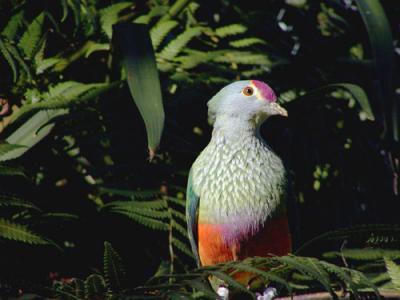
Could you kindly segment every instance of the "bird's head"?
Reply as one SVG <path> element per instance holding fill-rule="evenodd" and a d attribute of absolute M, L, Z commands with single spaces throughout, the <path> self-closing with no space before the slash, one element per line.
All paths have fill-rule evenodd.
<path fill-rule="evenodd" d="M 244 80 L 234 82 L 224 87 L 208 102 L 209 121 L 213 124 L 217 118 L 222 117 L 226 119 L 231 117 L 246 121 L 252 122 L 256 125 L 260 125 L 264 121 L 270 116 L 275 115 L 288 116 L 287 111 L 277 103 L 277 98 L 273 90 L 264 82 L 256 80 Z"/>

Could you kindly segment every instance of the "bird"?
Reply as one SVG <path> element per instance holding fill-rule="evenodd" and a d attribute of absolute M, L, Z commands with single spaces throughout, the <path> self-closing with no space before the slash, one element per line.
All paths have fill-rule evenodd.
<path fill-rule="evenodd" d="M 188 234 L 193 254 L 199 266 L 208 266 L 255 256 L 286 255 L 291 251 L 291 237 L 286 209 L 286 197 L 285 193 L 287 182 L 285 168 L 282 161 L 267 144 L 260 134 L 260 127 L 269 117 L 277 115 L 287 117 L 288 113 L 277 101 L 277 97 L 269 85 L 259 80 L 239 80 L 231 83 L 224 87 L 208 101 L 208 119 L 213 128 L 210 141 L 193 163 L 189 173 L 186 195 L 186 217 Z M 220 299 L 228 299 L 228 290 L 219 280 L 210 280 Z M 235 279 L 246 286 L 250 284 L 251 275 L 238 273 Z M 266 296 L 258 299 L 272 299 Z M 271 289 L 263 294 L 271 294 Z"/>

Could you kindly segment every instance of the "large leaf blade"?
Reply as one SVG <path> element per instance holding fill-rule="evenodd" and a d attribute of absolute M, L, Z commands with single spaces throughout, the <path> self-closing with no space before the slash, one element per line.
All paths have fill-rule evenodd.
<path fill-rule="evenodd" d="M 159 144 L 164 124 L 164 110 L 162 100 L 161 90 L 157 67 L 150 37 L 146 25 L 140 24 L 118 24 L 114 26 L 114 42 L 122 55 L 124 67 L 127 75 L 127 79 L 130 91 L 144 121 L 146 127 L 149 150 L 150 150 L 150 158 L 152 158 L 155 150 Z"/>
<path fill-rule="evenodd" d="M 395 62 L 393 42 L 390 25 L 380 1 L 374 0 L 357 0 L 356 2 L 367 30 L 373 57 L 375 68 L 374 86 L 377 92 L 379 104 L 375 105 L 379 107 L 382 111 L 386 124 L 387 133 L 393 132 L 393 137 L 397 142 L 399 139 L 398 109 L 394 93 L 394 70 Z"/>

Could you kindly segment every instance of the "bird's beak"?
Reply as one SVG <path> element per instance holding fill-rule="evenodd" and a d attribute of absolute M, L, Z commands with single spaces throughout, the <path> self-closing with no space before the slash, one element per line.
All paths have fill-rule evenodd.
<path fill-rule="evenodd" d="M 276 113 L 278 115 L 285 116 L 283 117 L 288 117 L 288 113 L 286 109 L 285 109 L 276 102 L 274 102 L 270 104 L 270 109 Z"/>

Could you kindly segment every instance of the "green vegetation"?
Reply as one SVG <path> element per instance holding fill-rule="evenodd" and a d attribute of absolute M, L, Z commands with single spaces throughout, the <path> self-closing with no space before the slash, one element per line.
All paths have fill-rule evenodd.
<path fill-rule="evenodd" d="M 0 295 L 33 299 L 44 297 L 67 299 L 216 299 L 207 279 L 211 275 L 225 281 L 233 291 L 254 299 L 259 284 L 274 284 L 282 296 L 326 291 L 334 297 L 349 293 L 356 299 L 366 295 L 397 295 L 400 288 L 399 171 L 399 70 L 399 37 L 392 34 L 399 21 L 400 6 L 394 2 L 373 0 L 341 1 L 224 1 L 150 0 L 145 3 L 138 1 L 61 0 L 56 1 L 11 0 L 0 2 L 0 140 L 0 238 L 2 249 L 0 260 Z M 261 131 L 271 146 L 283 159 L 290 175 L 289 210 L 294 239 L 294 253 L 284 257 L 256 258 L 209 267 L 196 268 L 186 235 L 185 206 L 186 181 L 191 163 L 209 140 L 210 128 L 207 122 L 206 103 L 219 88 L 236 79 L 258 78 L 270 83 L 289 112 L 288 120 L 270 119 Z M 230 277 L 239 270 L 256 274 L 254 285 L 249 291 Z"/>

